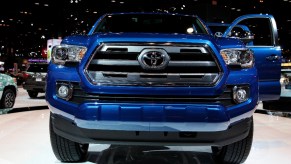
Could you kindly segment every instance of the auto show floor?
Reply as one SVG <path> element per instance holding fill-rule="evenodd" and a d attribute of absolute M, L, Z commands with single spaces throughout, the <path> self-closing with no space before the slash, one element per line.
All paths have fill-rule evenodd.
<path fill-rule="evenodd" d="M 49 109 L 19 112 L 0 115 L 0 164 L 48 164 L 61 163 L 56 159 L 50 146 L 49 133 Z M 99 144 L 92 144 L 89 148 L 89 154 L 85 164 L 89 164 L 93 163 L 100 164 L 138 164 L 143 163 L 162 164 L 189 164 L 202 163 L 215 164 L 210 153 L 210 147 L 178 146 L 162 147 L 152 146 L 123 146 Z M 254 113 L 254 139 L 250 155 L 245 163 L 248 164 L 270 164 L 277 163 L 284 164 L 291 163 L 291 119 L 283 117 L 258 113 Z"/>

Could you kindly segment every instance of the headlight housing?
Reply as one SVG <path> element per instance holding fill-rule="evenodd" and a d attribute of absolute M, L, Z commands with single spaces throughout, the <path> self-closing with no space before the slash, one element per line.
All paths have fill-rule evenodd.
<path fill-rule="evenodd" d="M 230 66 L 245 68 L 249 68 L 253 67 L 254 63 L 254 58 L 253 51 L 249 49 L 243 48 L 239 49 L 222 49 L 220 52 L 226 64 Z"/>
<path fill-rule="evenodd" d="M 62 65 L 66 63 L 67 62 L 80 62 L 80 61 L 83 57 L 87 50 L 87 48 L 83 46 L 67 45 L 56 45 L 58 46 L 54 46 L 52 50 L 52 61 L 57 64 L 62 64 Z"/>

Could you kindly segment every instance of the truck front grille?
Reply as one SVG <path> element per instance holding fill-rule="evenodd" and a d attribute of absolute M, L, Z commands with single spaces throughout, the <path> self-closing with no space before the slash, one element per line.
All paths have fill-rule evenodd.
<path fill-rule="evenodd" d="M 158 43 L 151 44 L 147 43 L 103 43 L 94 53 L 91 58 L 86 67 L 86 74 L 91 83 L 95 85 L 107 85 L 130 86 L 213 86 L 220 79 L 222 72 L 218 63 L 212 51 L 208 46 L 199 44 L 173 44 L 166 43 L 162 44 Z M 160 69 L 146 69 L 142 67 L 139 57 L 144 50 L 160 50 L 168 54 L 169 60 L 165 67 Z M 156 62 L 149 59 L 149 62 Z"/>

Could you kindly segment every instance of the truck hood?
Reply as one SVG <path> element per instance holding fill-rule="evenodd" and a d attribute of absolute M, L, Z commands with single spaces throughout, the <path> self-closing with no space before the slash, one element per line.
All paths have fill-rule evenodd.
<path fill-rule="evenodd" d="M 105 42 L 133 42 L 154 43 L 159 43 L 157 42 L 164 43 L 198 43 L 216 45 L 212 43 L 216 41 L 211 35 L 200 35 L 178 34 L 170 34 L 148 33 L 96 33 L 96 34 L 85 36 L 86 35 L 80 36 L 82 35 L 71 36 L 67 37 L 62 40 L 62 44 L 67 44 L 80 45 L 92 48 L 97 46 Z"/>
<path fill-rule="evenodd" d="M 230 38 L 220 37 L 216 39 L 217 46 L 221 49 L 236 48 L 241 48 L 245 47 L 244 43 L 240 40 L 235 38 Z"/>
<path fill-rule="evenodd" d="M 100 42 L 171 42 L 188 43 L 192 42 L 195 43 L 203 41 L 205 42 L 208 41 L 214 41 L 212 36 L 208 35 L 198 35 L 178 34 L 168 34 L 150 33 L 105 33 L 101 34 L 97 34 L 92 36 L 93 41 L 97 40 Z"/>
<path fill-rule="evenodd" d="M 242 42 L 238 39 L 230 38 L 216 38 L 211 35 L 201 34 L 192 35 L 188 34 L 171 34 L 149 33 L 94 33 L 96 34 L 85 36 L 87 35 L 78 35 L 67 37 L 62 40 L 62 44 L 67 44 L 80 45 L 93 48 L 105 42 L 132 42 L 155 43 L 195 43 L 206 44 L 212 46 L 217 45 L 219 50 L 220 49 L 232 47 L 233 48 L 240 48 L 244 46 Z"/>

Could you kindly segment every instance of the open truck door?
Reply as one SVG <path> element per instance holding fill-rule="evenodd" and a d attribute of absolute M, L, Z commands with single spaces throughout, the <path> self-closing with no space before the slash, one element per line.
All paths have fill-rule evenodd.
<path fill-rule="evenodd" d="M 274 18 L 272 15 L 252 14 L 244 15 L 235 19 L 231 25 L 227 28 L 222 37 L 239 37 L 244 41 L 248 48 L 252 49 L 254 52 L 255 60 L 255 64 L 258 71 L 259 85 L 259 100 L 261 101 L 278 100 L 280 97 L 281 88 L 280 84 L 281 68 L 281 47 L 279 47 L 277 26 Z M 251 33 L 245 34 L 240 34 L 236 33 L 233 29 L 239 25 L 245 25 L 249 28 Z"/>

